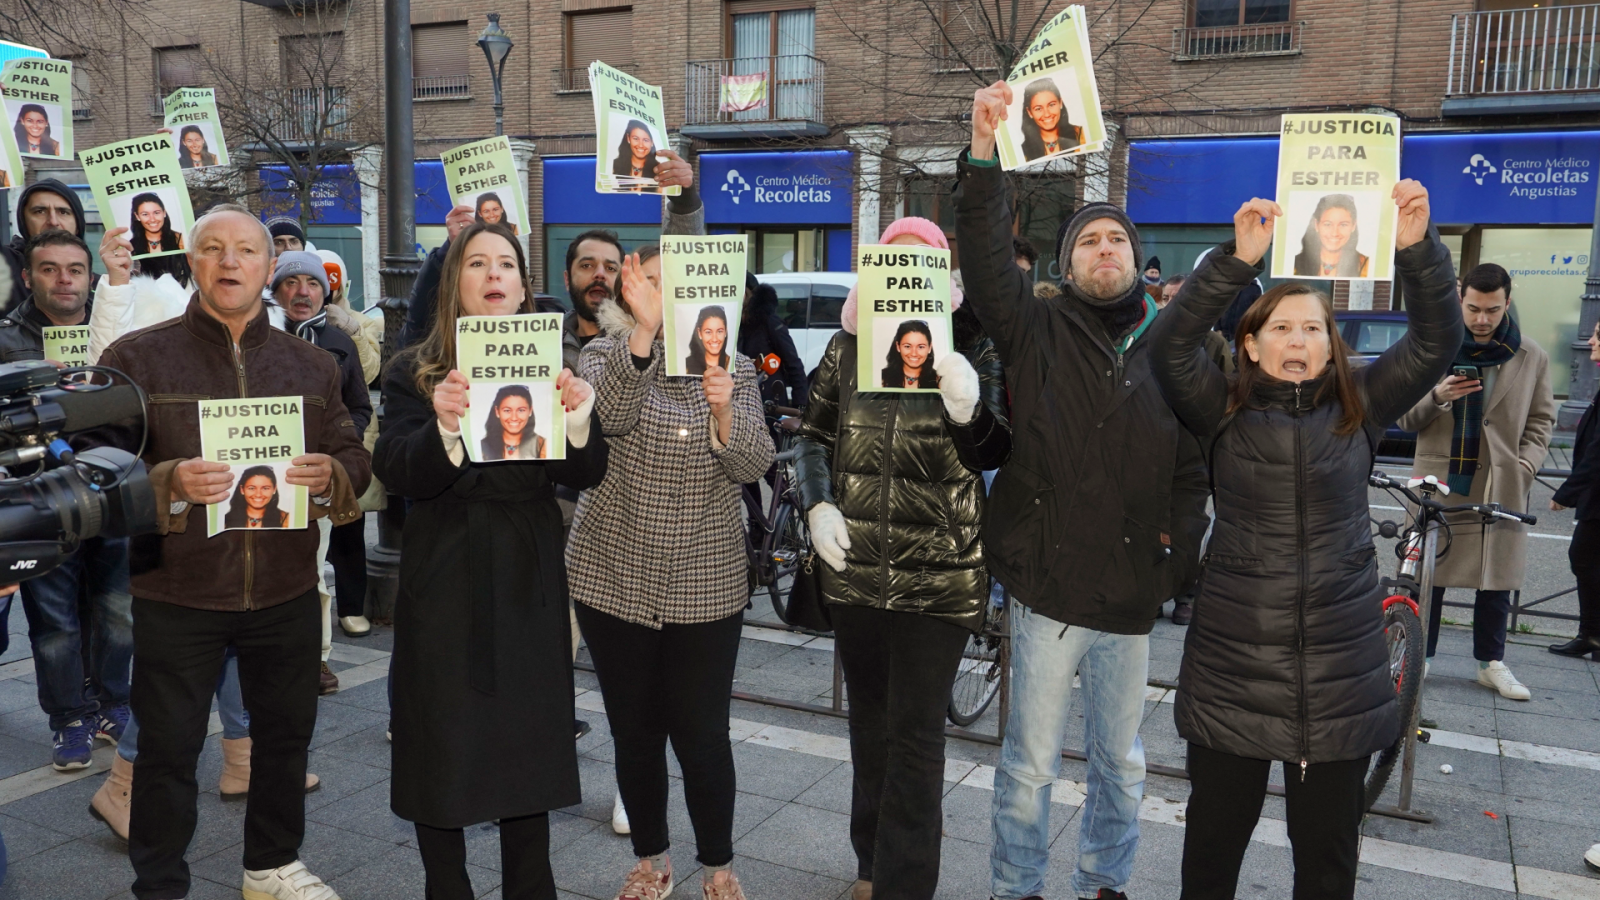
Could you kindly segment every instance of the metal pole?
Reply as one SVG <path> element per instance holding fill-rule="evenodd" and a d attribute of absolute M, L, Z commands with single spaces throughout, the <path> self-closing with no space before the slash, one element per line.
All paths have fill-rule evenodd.
<path fill-rule="evenodd" d="M 502 72 L 496 69 L 493 73 L 494 104 L 496 136 L 503 136 L 503 111 Z"/>
<path fill-rule="evenodd" d="M 1558 429 L 1575 430 L 1579 419 L 1595 397 L 1597 386 L 1597 367 L 1589 361 L 1587 341 L 1600 317 L 1600 189 L 1597 188 L 1587 277 L 1584 291 L 1580 299 L 1580 320 L 1578 333 L 1571 345 L 1573 356 L 1568 399 L 1561 404 L 1558 414 Z"/>
<path fill-rule="evenodd" d="M 1420 713 L 1426 686 L 1425 678 L 1406 723 L 1399 790 L 1398 809 L 1405 814 L 1414 812 L 1411 805 Z M 1419 592 L 1419 609 L 1425 649 L 1432 612 L 1434 572 L 1438 543 L 1438 523 L 1429 523 L 1423 540 Z"/>
<path fill-rule="evenodd" d="M 385 317 L 385 357 L 391 356 L 407 313 L 412 286 L 419 268 L 415 240 L 415 212 L 412 43 L 409 0 L 386 0 L 384 17 L 385 39 L 385 125 L 384 182 L 386 186 L 386 247 L 381 270 L 383 298 L 379 301 Z M 374 619 L 391 620 L 398 587 L 401 535 L 404 523 L 404 499 L 391 493 L 378 519 L 378 544 L 368 553 L 368 609 Z"/>

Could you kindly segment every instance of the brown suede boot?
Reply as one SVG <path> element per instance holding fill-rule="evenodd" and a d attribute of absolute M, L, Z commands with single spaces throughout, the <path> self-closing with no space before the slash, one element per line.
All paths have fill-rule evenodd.
<path fill-rule="evenodd" d="M 113 753 L 113 764 L 108 776 L 91 800 L 90 811 L 93 816 L 103 822 L 122 840 L 127 841 L 131 811 L 131 785 L 133 774 L 133 764 Z"/>
<path fill-rule="evenodd" d="M 224 738 L 222 744 L 224 763 L 218 788 L 224 802 L 237 802 L 247 800 L 251 768 L 250 764 L 252 741 L 248 738 L 232 740 Z M 316 774 L 307 773 L 304 793 L 308 794 L 320 789 L 320 779 Z"/>

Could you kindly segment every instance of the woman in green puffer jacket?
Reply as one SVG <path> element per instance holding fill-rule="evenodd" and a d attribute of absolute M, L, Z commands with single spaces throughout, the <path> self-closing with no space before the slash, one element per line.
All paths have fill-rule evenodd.
<path fill-rule="evenodd" d="M 941 835 L 944 758 L 943 722 L 951 688 L 969 636 L 981 627 L 990 590 L 979 533 L 985 494 L 982 471 L 999 467 L 1011 450 L 1002 368 L 993 345 L 952 288 L 954 353 L 934 358 L 939 393 L 863 392 L 857 382 L 856 294 L 853 289 L 842 313 L 843 329 L 834 336 L 816 372 L 800 434 L 797 476 L 816 554 L 825 564 L 818 579 L 835 628 L 837 649 L 848 687 L 854 780 L 850 837 L 859 861 L 855 900 L 929 900 L 937 886 Z M 886 229 L 880 242 L 949 248 L 941 229 L 926 219 L 907 217 Z"/>

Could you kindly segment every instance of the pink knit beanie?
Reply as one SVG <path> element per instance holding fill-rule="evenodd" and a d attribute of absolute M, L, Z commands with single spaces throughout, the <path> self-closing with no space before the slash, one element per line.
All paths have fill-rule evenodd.
<path fill-rule="evenodd" d="M 949 250 L 949 244 L 941 228 L 930 220 L 920 217 L 908 216 L 896 220 L 881 234 L 877 243 L 888 244 L 894 237 L 904 234 L 914 235 L 933 247 L 944 250 Z"/>

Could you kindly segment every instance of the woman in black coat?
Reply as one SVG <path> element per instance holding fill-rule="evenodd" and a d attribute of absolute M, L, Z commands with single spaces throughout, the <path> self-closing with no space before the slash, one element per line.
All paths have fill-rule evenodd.
<path fill-rule="evenodd" d="M 1600 662 L 1600 489 L 1600 424 L 1596 420 L 1596 403 L 1591 403 L 1580 420 L 1573 449 L 1571 474 L 1551 500 L 1551 511 L 1573 509 L 1576 522 L 1569 552 L 1569 561 L 1577 582 L 1580 618 L 1578 634 L 1572 641 L 1549 646 L 1550 652 L 1564 656 L 1581 657 L 1588 654 Z M 1590 361 L 1600 364 L 1600 322 L 1588 340 Z"/>
<path fill-rule="evenodd" d="M 567 579 L 563 560 L 562 517 L 553 493 L 554 482 L 582 490 L 601 482 L 607 450 L 587 383 L 564 370 L 558 383 L 567 417 L 566 460 L 480 465 L 467 463 L 460 433 L 468 383 L 454 366 L 456 318 L 460 315 L 501 315 L 533 311 L 522 253 L 510 231 L 501 224 L 475 223 L 453 243 L 443 269 L 437 316 L 428 338 L 394 358 L 385 377 L 386 421 L 374 453 L 374 469 L 390 489 L 413 500 L 403 535 L 400 595 L 396 605 L 391 803 L 394 814 L 415 823 L 430 900 L 467 900 L 475 895 L 466 874 L 463 827 L 499 819 L 506 899 L 554 900 L 556 892 L 548 861 L 549 812 L 581 801 L 572 724 L 574 717 Z M 499 748 L 514 748 L 514 765 L 485 764 Z"/>
<path fill-rule="evenodd" d="M 1414 180 L 1397 184 L 1396 264 L 1407 301 L 1409 332 L 1370 366 L 1352 371 L 1327 297 L 1302 284 L 1286 283 L 1266 292 L 1242 317 L 1236 337 L 1239 373 L 1227 377 L 1203 354 L 1204 335 L 1260 270 L 1280 208 L 1269 200 L 1251 200 L 1235 216 L 1236 241 L 1211 255 L 1152 326 L 1150 355 L 1156 379 L 1180 421 L 1210 449 L 1216 520 L 1183 657 L 1175 715 L 1179 732 L 1189 743 L 1190 796 L 1182 873 L 1184 900 L 1233 899 L 1241 860 L 1258 819 L 1272 761 L 1284 762 L 1289 834 L 1295 854 L 1295 900 L 1353 897 L 1368 757 L 1396 740 L 1401 726 L 1390 675 L 1366 486 L 1379 434 L 1442 378 L 1463 338 L 1450 254 L 1430 227 L 1427 191 Z"/>

